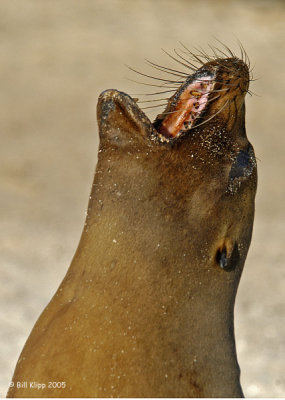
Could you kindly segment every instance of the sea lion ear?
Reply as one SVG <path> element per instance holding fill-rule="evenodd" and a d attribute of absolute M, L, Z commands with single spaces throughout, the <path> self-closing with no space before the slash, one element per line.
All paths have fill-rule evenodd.
<path fill-rule="evenodd" d="M 111 89 L 101 93 L 98 100 L 97 111 L 97 117 L 99 129 L 99 134 L 101 143 L 115 145 L 119 147 L 124 147 L 135 142 L 144 142 L 150 138 L 153 129 L 150 121 L 137 105 L 134 99 L 122 92 Z"/>

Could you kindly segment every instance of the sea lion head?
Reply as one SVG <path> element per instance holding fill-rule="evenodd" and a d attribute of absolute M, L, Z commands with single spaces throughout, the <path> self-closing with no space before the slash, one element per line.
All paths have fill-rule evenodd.
<path fill-rule="evenodd" d="M 235 270 L 239 252 L 246 254 L 250 238 L 253 220 L 254 200 L 257 182 L 256 163 L 253 147 L 247 139 L 245 125 L 245 97 L 249 89 L 250 73 L 248 64 L 243 60 L 238 58 L 231 53 L 232 57 L 210 59 L 193 73 L 187 77 L 168 102 L 165 111 L 152 123 L 138 106 L 136 101 L 124 93 L 113 90 L 104 91 L 98 101 L 98 116 L 101 144 L 99 155 L 99 160 L 104 158 L 105 152 L 115 155 L 117 165 L 131 163 L 133 170 L 139 169 L 142 176 L 134 178 L 146 183 L 142 187 L 140 195 L 155 197 L 160 203 L 160 210 L 165 209 L 165 214 L 161 216 L 161 222 L 168 218 L 174 218 L 172 234 L 182 240 L 176 231 L 180 219 L 189 241 L 194 244 L 193 238 L 197 236 L 197 249 L 201 248 L 205 242 L 217 249 L 208 256 L 226 271 Z M 203 236 L 207 233 L 200 229 L 202 223 L 206 223 L 205 230 L 211 229 L 211 238 Z M 169 234 L 169 244 L 175 241 Z M 234 254 L 235 263 L 229 261 Z M 239 214 L 243 221 L 237 220 Z M 246 238 L 242 238 L 246 231 Z M 151 179 L 147 178 L 150 173 Z"/>

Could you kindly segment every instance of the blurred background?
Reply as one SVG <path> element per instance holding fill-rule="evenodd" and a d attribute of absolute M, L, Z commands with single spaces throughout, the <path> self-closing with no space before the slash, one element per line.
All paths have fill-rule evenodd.
<path fill-rule="evenodd" d="M 146 73 L 145 58 L 170 67 L 176 66 L 160 49 L 180 48 L 179 40 L 190 48 L 216 43 L 214 35 L 238 52 L 235 34 L 244 45 L 254 66 L 254 76 L 259 79 L 252 83 L 251 89 L 260 96 L 247 97 L 247 131 L 258 158 L 259 178 L 253 239 L 238 292 L 235 315 L 236 339 L 243 389 L 247 397 L 285 397 L 285 379 L 284 260 L 285 256 L 284 169 L 284 108 L 283 104 L 285 75 L 284 46 L 285 1 L 258 1 L 114 0 L 0 0 L 0 73 L 1 79 L 0 102 L 0 225 L 0 395 L 5 396 L 19 354 L 37 318 L 54 293 L 65 274 L 78 244 L 82 229 L 97 156 L 98 137 L 95 111 L 98 96 L 103 89 L 114 88 L 130 93 L 138 93 L 145 89 L 125 78 L 140 79 L 125 68 L 125 63 Z M 153 74 L 159 76 L 159 71 L 152 70 Z"/>

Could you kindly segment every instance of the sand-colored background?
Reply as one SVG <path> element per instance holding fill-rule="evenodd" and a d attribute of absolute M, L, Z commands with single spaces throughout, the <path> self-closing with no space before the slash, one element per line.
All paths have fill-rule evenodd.
<path fill-rule="evenodd" d="M 0 5 L 0 73 L 1 79 L 0 102 L 0 175 L 0 240 L 1 246 L 0 269 L 0 395 L 4 396 L 20 351 L 39 314 L 52 296 L 66 272 L 80 237 L 95 166 L 98 141 L 95 112 L 98 95 L 104 89 L 115 88 L 131 93 L 142 91 L 140 87 L 124 78 L 130 75 L 123 63 L 145 70 L 144 57 L 165 65 L 173 65 L 160 48 L 170 49 L 179 47 L 180 40 L 190 47 L 214 43 L 213 34 L 237 50 L 234 34 L 242 41 L 255 65 L 254 76 L 261 78 L 250 87 L 262 97 L 247 98 L 247 132 L 258 156 L 259 184 L 256 205 L 256 219 L 252 244 L 238 293 L 235 322 L 238 356 L 241 367 L 244 392 L 248 397 L 285 397 L 285 345 L 284 294 L 285 225 L 284 212 L 284 143 L 284 43 L 285 3 L 274 1 L 240 1 L 80 0 L 1 0 Z"/>

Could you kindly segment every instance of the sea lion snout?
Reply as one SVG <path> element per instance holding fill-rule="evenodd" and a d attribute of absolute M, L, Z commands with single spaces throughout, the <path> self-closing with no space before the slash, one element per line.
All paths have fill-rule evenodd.
<path fill-rule="evenodd" d="M 248 91 L 250 76 L 248 65 L 242 60 L 232 56 L 232 58 L 221 58 L 209 61 L 201 66 L 196 72 L 189 76 L 177 91 L 170 99 L 164 112 L 157 117 L 153 125 L 159 133 L 169 138 L 176 138 L 202 125 L 213 123 L 212 119 L 219 121 L 219 125 L 231 130 L 234 122 L 238 119 L 242 118 L 241 113 L 245 95 Z"/>

